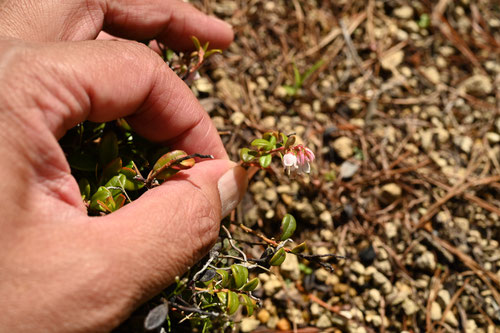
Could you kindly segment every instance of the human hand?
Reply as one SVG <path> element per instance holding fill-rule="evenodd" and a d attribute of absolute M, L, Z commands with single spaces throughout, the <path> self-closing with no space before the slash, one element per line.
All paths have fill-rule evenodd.
<path fill-rule="evenodd" d="M 209 118 L 186 86 L 163 62 L 156 54 L 143 45 L 133 42 L 92 40 L 103 28 L 119 37 L 137 39 L 156 38 L 173 48 L 186 49 L 190 46 L 189 36 L 196 35 L 202 42 L 209 40 L 214 47 L 226 47 L 233 38 L 229 26 L 202 14 L 180 1 L 144 0 L 100 1 L 83 0 L 61 1 L 34 1 L 4 0 L 0 13 L 0 119 L 0 168 L 4 177 L 0 184 L 0 331 L 10 332 L 31 330 L 57 332 L 108 331 L 125 319 L 136 306 L 165 287 L 203 256 L 217 237 L 221 215 L 226 215 L 240 200 L 246 186 L 245 172 L 228 160 L 220 139 Z M 57 140 L 70 128 L 87 119 L 93 121 L 109 121 L 124 116 L 138 133 L 153 141 L 163 142 L 191 153 L 213 154 L 217 160 L 201 162 L 160 186 L 148 191 L 139 199 L 110 215 L 92 218 L 87 216 L 78 188 Z"/>

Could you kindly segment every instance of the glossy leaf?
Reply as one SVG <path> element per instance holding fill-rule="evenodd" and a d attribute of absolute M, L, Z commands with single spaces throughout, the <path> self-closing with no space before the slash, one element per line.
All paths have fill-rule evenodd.
<path fill-rule="evenodd" d="M 216 272 L 222 277 L 221 282 L 221 286 L 223 287 L 227 287 L 228 285 L 229 279 L 229 275 L 228 271 L 220 269 Z"/>
<path fill-rule="evenodd" d="M 201 276 L 198 280 L 198 281 L 203 282 L 207 282 L 211 280 L 215 277 L 216 273 L 216 271 L 212 269 L 206 269 Z"/>
<path fill-rule="evenodd" d="M 195 165 L 195 160 L 192 158 L 185 160 L 181 162 L 174 162 L 177 160 L 187 156 L 187 153 L 181 150 L 175 150 L 170 152 L 163 155 L 155 164 L 153 168 L 154 171 L 158 171 L 166 166 L 166 165 L 171 164 L 170 166 L 156 175 L 155 178 L 164 180 L 172 176 L 181 170 L 188 169 Z"/>
<path fill-rule="evenodd" d="M 285 146 L 287 148 L 294 145 L 295 141 L 296 141 L 296 137 L 295 136 L 292 136 L 288 137 L 288 138 L 287 142 Z"/>
<path fill-rule="evenodd" d="M 84 153 L 76 153 L 76 152 L 68 155 L 68 163 L 70 164 L 71 168 L 81 171 L 88 171 L 92 172 L 96 170 L 97 163 L 97 159 L 93 155 Z"/>
<path fill-rule="evenodd" d="M 114 207 L 114 202 L 112 193 L 105 187 L 102 186 L 98 188 L 98 189 L 91 198 L 90 207 L 92 210 L 105 212 L 112 211 L 113 205 Z"/>
<path fill-rule="evenodd" d="M 231 264 L 231 268 L 234 284 L 235 284 L 235 288 L 239 289 L 240 288 L 247 282 L 248 276 L 248 269 L 245 267 L 241 265 L 233 264 L 232 266 Z"/>
<path fill-rule="evenodd" d="M 191 36 L 191 39 L 194 45 L 195 45 L 195 49 L 198 50 L 202 48 L 200 42 L 198 38 L 194 36 Z"/>
<path fill-rule="evenodd" d="M 276 136 L 274 136 L 274 135 L 270 137 L 269 140 L 272 149 L 276 147 L 275 146 L 277 141 Z"/>
<path fill-rule="evenodd" d="M 295 231 L 296 229 L 296 221 L 294 217 L 290 214 L 287 214 L 283 217 L 281 226 L 282 230 L 281 241 L 285 240 L 291 237 Z"/>
<path fill-rule="evenodd" d="M 255 305 L 251 298 L 247 295 L 246 294 L 242 294 L 240 295 L 243 300 L 240 304 L 245 305 L 248 317 L 252 315 L 254 311 Z"/>
<path fill-rule="evenodd" d="M 257 277 L 247 282 L 241 289 L 241 290 L 246 291 L 252 291 L 256 289 L 258 287 L 259 283 L 259 279 Z"/>
<path fill-rule="evenodd" d="M 160 304 L 151 310 L 148 314 L 144 322 L 144 328 L 147 330 L 155 330 L 161 327 L 165 321 L 168 315 L 168 308 L 167 304 Z"/>
<path fill-rule="evenodd" d="M 126 176 L 122 174 L 118 174 L 110 179 L 105 185 L 105 187 L 109 189 L 113 196 L 122 193 L 122 188 L 124 188 L 126 180 Z"/>
<path fill-rule="evenodd" d="M 84 178 L 81 178 L 78 184 L 79 186 L 80 192 L 83 200 L 89 200 L 90 198 L 91 187 L 89 182 L 88 179 Z"/>
<path fill-rule="evenodd" d="M 228 291 L 227 294 L 227 311 L 229 315 L 230 315 L 234 314 L 237 310 L 240 304 L 238 294 L 232 291 Z"/>
<path fill-rule="evenodd" d="M 115 206 L 114 204 L 113 211 L 119 210 L 117 209 L 122 208 L 126 201 L 126 199 L 125 195 L 121 194 L 120 194 L 115 197 L 114 198 Z"/>
<path fill-rule="evenodd" d="M 227 292 L 222 291 L 217 293 L 217 296 L 219 300 L 219 302 L 225 306 L 227 306 Z"/>
<path fill-rule="evenodd" d="M 265 149 L 263 150 L 268 150 L 272 149 L 272 145 L 271 144 L 268 140 L 262 139 L 256 139 L 251 142 L 251 145 L 257 147 Z"/>
<path fill-rule="evenodd" d="M 280 248 L 273 256 L 270 260 L 269 263 L 271 266 L 277 266 L 281 265 L 284 261 L 286 257 L 286 253 L 284 249 L 282 248 Z"/>
<path fill-rule="evenodd" d="M 255 152 L 247 148 L 242 148 L 240 152 L 240 158 L 241 158 L 243 162 L 248 162 L 252 161 L 255 157 Z"/>
<path fill-rule="evenodd" d="M 284 146 L 286 146 L 288 140 L 288 136 L 283 133 L 280 133 L 282 140 L 283 147 Z"/>
<path fill-rule="evenodd" d="M 294 247 L 291 251 L 293 253 L 300 253 L 304 252 L 307 249 L 306 242 L 302 242 L 302 243 Z"/>
<path fill-rule="evenodd" d="M 272 159 L 272 155 L 271 154 L 267 154 L 262 156 L 259 158 L 259 164 L 260 164 L 262 168 L 268 168 L 271 163 Z"/>
<path fill-rule="evenodd" d="M 127 131 L 131 131 L 132 129 L 131 127 L 125 119 L 121 118 L 117 119 L 117 124 L 123 129 Z"/>
<path fill-rule="evenodd" d="M 118 140 L 116 134 L 111 131 L 105 134 L 101 139 L 98 151 L 99 155 L 99 159 L 100 165 L 104 166 L 113 160 L 118 157 Z"/>
<path fill-rule="evenodd" d="M 102 174 L 100 183 L 103 184 L 105 183 L 114 176 L 118 174 L 122 168 L 122 161 L 120 157 L 117 157 L 108 163 L 104 168 Z"/>
<path fill-rule="evenodd" d="M 130 164 L 124 167 L 120 170 L 120 173 L 126 176 L 125 186 L 124 186 L 127 191 L 132 191 L 140 189 L 144 186 L 144 182 L 134 179 L 137 175 L 136 171 L 133 169 L 132 162 Z"/>

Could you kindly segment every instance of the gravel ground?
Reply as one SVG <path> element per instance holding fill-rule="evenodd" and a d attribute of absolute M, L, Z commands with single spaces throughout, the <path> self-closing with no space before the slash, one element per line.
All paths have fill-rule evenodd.
<path fill-rule="evenodd" d="M 228 51 L 213 57 L 192 89 L 211 116 L 234 160 L 238 160 L 238 150 L 269 128 L 296 134 L 318 155 L 310 177 L 289 179 L 277 163 L 267 172 L 259 171 L 253 177 L 249 191 L 234 218 L 264 233 L 276 232 L 285 212 L 295 214 L 299 226 L 295 238 L 297 243 L 307 240 L 310 254 L 335 253 L 347 258 L 329 261 L 336 268 L 333 273 L 290 255 L 280 268 L 260 275 L 263 285 L 257 293 L 263 300 L 263 307 L 250 318 L 236 317 L 242 332 L 446 332 L 500 332 L 500 88 L 500 6 L 498 1 L 440 1 L 372 0 L 362 1 L 262 0 L 192 1 L 204 11 L 221 17 L 233 25 L 236 39 Z M 291 97 L 285 86 L 294 84 L 293 65 L 303 74 L 320 60 L 320 66 Z"/>

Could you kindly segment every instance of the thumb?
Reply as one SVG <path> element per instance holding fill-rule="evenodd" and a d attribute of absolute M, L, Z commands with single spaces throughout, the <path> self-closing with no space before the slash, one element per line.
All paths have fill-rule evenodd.
<path fill-rule="evenodd" d="M 142 299 L 152 295 L 174 281 L 175 277 L 182 274 L 196 263 L 206 253 L 217 238 L 221 219 L 236 207 L 246 190 L 247 180 L 245 169 L 228 160 L 213 160 L 198 163 L 191 169 L 184 171 L 162 185 L 147 192 L 137 200 L 125 206 L 116 212 L 101 219 L 100 223 L 94 225 L 103 229 L 98 233 L 107 239 L 103 242 L 110 256 L 108 262 L 112 262 L 120 272 L 122 282 L 128 290 L 135 290 L 136 296 Z"/>

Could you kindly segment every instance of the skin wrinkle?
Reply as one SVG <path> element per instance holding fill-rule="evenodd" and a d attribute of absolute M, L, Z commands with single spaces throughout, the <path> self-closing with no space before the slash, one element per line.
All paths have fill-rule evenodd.
<path fill-rule="evenodd" d="M 213 41 L 212 46 L 224 48 L 231 41 L 230 29 L 216 21 L 211 21 L 211 26 L 196 27 L 196 22 L 206 22 L 202 14 L 194 14 L 195 22 L 176 20 L 176 11 L 191 13 L 181 1 L 143 0 L 117 0 L 112 3 L 122 3 L 121 12 L 108 13 L 107 2 L 103 0 L 0 0 L 3 5 L 8 4 L 14 9 L 10 12 L 0 11 L 0 33 L 39 43 L 0 41 L 0 110 L 0 137 L 8 137 L 0 148 L 0 166 L 8 179 L 0 184 L 0 200 L 5 203 L 0 219 L 2 252 L 1 261 L 0 306 L 6 316 L 0 316 L 0 331 L 43 331 L 92 332 L 109 331 L 128 316 L 140 302 L 173 282 L 175 275 L 182 273 L 200 257 L 217 235 L 220 205 L 217 180 L 232 164 L 227 161 L 206 161 L 183 173 L 191 178 L 191 184 L 183 181 L 175 187 L 152 191 L 116 212 L 105 217 L 88 218 L 81 206 L 75 208 L 63 202 L 65 193 L 69 193 L 82 205 L 76 181 L 70 176 L 68 163 L 54 136 L 60 137 L 63 132 L 88 116 L 110 121 L 134 112 L 141 104 L 150 106 L 142 116 L 136 118 L 138 133 L 148 138 L 148 130 L 156 131 L 159 138 L 171 137 L 191 126 L 190 138 L 184 139 L 182 148 L 188 150 L 223 150 L 222 145 L 214 127 L 190 91 L 166 66 L 156 54 L 153 59 L 148 48 L 133 43 L 92 41 L 57 43 L 40 43 L 44 41 L 92 38 L 101 23 L 100 18 L 128 12 L 129 28 L 118 23 L 113 28 L 119 36 L 137 33 L 151 37 L 164 13 L 174 29 L 181 28 L 188 33 L 200 31 L 204 40 Z M 188 36 L 168 36 L 180 46 L 193 46 Z M 148 123 L 144 116 L 156 112 L 161 113 L 157 123 Z M 158 256 L 157 252 L 171 249 L 178 257 Z M 16 49 L 15 43 L 19 44 L 10 61 L 3 50 Z M 171 196 L 185 203 L 176 205 Z M 187 110 L 179 110 L 173 106 L 191 108 Z M 179 118 L 168 118 L 175 112 Z M 8 21 L 12 25 L 2 27 Z"/>

